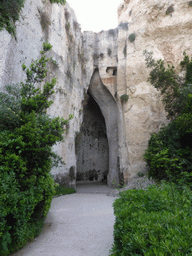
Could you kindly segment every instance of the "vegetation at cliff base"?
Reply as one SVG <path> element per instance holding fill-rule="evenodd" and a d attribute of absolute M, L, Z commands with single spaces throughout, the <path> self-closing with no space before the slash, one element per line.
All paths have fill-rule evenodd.
<path fill-rule="evenodd" d="M 162 60 L 155 61 L 152 57 L 152 53 L 145 53 L 147 64 L 147 66 L 153 68 L 150 73 L 149 80 L 161 93 L 167 116 L 171 121 L 168 126 L 163 127 L 158 133 L 152 133 L 148 144 L 148 148 L 145 153 L 144 157 L 149 167 L 148 177 L 158 180 L 166 179 L 164 180 L 172 181 L 182 186 L 182 184 L 188 184 L 192 189 L 192 60 L 184 52 L 184 58 L 180 65 L 183 76 L 177 74 L 173 66 L 166 66 Z"/>
<path fill-rule="evenodd" d="M 69 194 L 76 193 L 76 190 L 74 188 L 70 187 L 68 187 L 61 185 L 57 184 L 59 185 L 55 186 L 55 192 L 54 196 L 59 196 Z"/>
<path fill-rule="evenodd" d="M 66 2 L 66 0 L 50 0 L 51 3 L 63 4 L 63 6 Z"/>
<path fill-rule="evenodd" d="M 114 213 L 116 218 L 114 228 L 114 244 L 110 255 L 113 256 L 141 255 L 146 256 L 158 255 L 167 256 L 178 255 L 176 256 L 188 255 L 192 255 L 192 209 L 191 205 L 192 197 L 192 191 L 188 188 L 184 186 L 182 190 L 178 190 L 175 185 L 163 184 L 159 187 L 152 185 L 146 190 L 139 189 L 129 190 L 121 193 L 119 198 L 114 202 Z"/>
<path fill-rule="evenodd" d="M 53 102 L 49 99 L 54 93 L 53 89 L 56 82 L 55 77 L 49 82 L 44 83 L 43 90 L 39 88 L 47 74 L 46 64 L 50 61 L 46 56 L 46 52 L 52 48 L 50 44 L 44 43 L 40 59 L 32 62 L 28 69 L 23 63 L 22 68 L 26 74 L 26 81 L 19 84 L 6 86 L 5 91 L 0 92 L 0 196 L 0 255 L 7 255 L 21 247 L 40 232 L 44 219 L 49 209 L 55 190 L 54 182 L 50 174 L 50 171 L 53 165 L 57 165 L 62 160 L 51 150 L 54 144 L 63 140 L 64 126 L 69 121 L 59 117 L 50 117 L 46 112 Z"/>
<path fill-rule="evenodd" d="M 179 75 L 173 66 L 166 65 L 162 60 L 154 61 L 152 52 L 144 51 L 147 67 L 152 69 L 149 76 L 149 80 L 154 87 L 160 91 L 165 108 L 167 112 L 167 116 L 170 121 L 167 126 L 163 126 L 159 132 L 151 134 L 147 149 L 145 152 L 144 157 L 149 168 L 148 177 L 154 179 L 159 182 L 157 186 L 151 186 L 145 190 L 128 190 L 120 194 L 120 198 L 115 201 L 114 206 L 114 212 L 116 218 L 114 228 L 114 245 L 110 256 L 145 255 L 143 256 L 160 255 L 168 256 L 175 255 L 192 255 L 192 173 L 192 60 L 184 52 L 184 60 L 180 63 L 181 71 Z"/>

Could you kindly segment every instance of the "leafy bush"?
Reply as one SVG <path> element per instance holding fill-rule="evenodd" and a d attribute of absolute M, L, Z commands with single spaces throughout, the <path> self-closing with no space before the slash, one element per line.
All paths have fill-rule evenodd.
<path fill-rule="evenodd" d="M 76 193 L 75 189 L 71 187 L 67 187 L 60 185 L 56 186 L 55 187 L 55 194 L 53 195 L 57 196 L 69 194 Z"/>
<path fill-rule="evenodd" d="M 28 69 L 23 63 L 22 67 L 26 74 L 26 78 L 25 82 L 19 85 L 6 86 L 6 92 L 0 92 L 0 191 L 1 195 L 0 200 L 0 255 L 7 255 L 15 250 L 20 248 L 29 240 L 39 233 L 45 217 L 50 207 L 52 198 L 55 192 L 54 187 L 54 182 L 50 174 L 51 167 L 55 164 L 62 160 L 52 151 L 52 146 L 63 139 L 64 125 L 69 121 L 58 117 L 52 118 L 45 112 L 53 102 L 48 98 L 54 93 L 53 88 L 56 82 L 55 78 L 50 82 L 46 82 L 42 90 L 36 87 L 40 84 L 47 75 L 46 64 L 49 60 L 44 53 L 52 47 L 48 44 L 44 44 L 41 58 L 33 62 Z"/>
<path fill-rule="evenodd" d="M 121 102 L 124 103 L 128 101 L 129 97 L 127 94 L 123 94 L 122 96 L 121 94 L 120 100 L 121 98 Z"/>
<path fill-rule="evenodd" d="M 130 42 L 134 42 L 136 38 L 136 37 L 135 33 L 131 33 L 133 34 L 130 34 L 128 38 Z"/>
<path fill-rule="evenodd" d="M 180 63 L 182 71 L 185 71 L 185 77 L 183 80 L 176 72 L 174 66 L 167 65 L 167 68 L 163 60 L 154 61 L 153 57 L 153 53 L 151 52 L 144 51 L 145 58 L 147 67 L 152 68 L 152 71 L 150 72 L 149 79 L 150 83 L 158 90 L 160 91 L 162 96 L 163 100 L 162 100 L 165 106 L 165 110 L 167 111 L 168 115 L 167 114 L 168 119 L 173 120 L 178 116 L 182 114 L 188 102 L 188 95 L 192 93 L 192 59 L 190 60 L 188 56 L 184 52 L 184 59 Z"/>
<path fill-rule="evenodd" d="M 21 10 L 24 5 L 25 0 L 5 0 L 0 2 L 0 31 L 4 28 L 11 34 L 15 36 L 16 37 L 15 27 L 15 23 L 18 19 L 19 21 L 19 14 Z"/>
<path fill-rule="evenodd" d="M 154 255 L 162 255 L 166 256 L 177 255 L 192 255 L 192 208 L 191 204 L 192 198 L 192 193 L 189 189 L 185 188 L 181 190 L 176 189 L 174 185 L 163 184 L 161 187 L 151 186 L 146 190 L 128 190 L 120 194 L 120 198 L 114 202 L 114 213 L 116 218 L 114 228 L 114 244 L 111 255 L 116 256 L 139 255 L 149 256 Z"/>
<path fill-rule="evenodd" d="M 192 173 L 191 175 L 192 167 L 192 147 L 190 147 L 188 143 L 185 146 L 185 141 L 179 132 L 174 122 L 163 128 L 157 133 L 153 133 L 149 141 L 147 150 L 145 151 L 144 158 L 149 166 L 148 177 L 156 180 L 160 180 L 165 179 L 169 181 L 173 181 L 179 184 L 185 184 L 192 185 Z"/>
<path fill-rule="evenodd" d="M 191 8 L 192 6 L 192 1 L 189 1 L 188 4 Z"/>
<path fill-rule="evenodd" d="M 19 15 L 21 10 L 24 5 L 25 0 L 1 0 L 0 3 L 0 31 L 4 28 L 11 34 L 16 38 L 16 30 L 15 23 L 18 19 L 19 21 Z M 45 29 L 49 24 L 50 26 L 50 21 L 49 17 L 47 17 L 45 13 L 41 12 L 40 11 L 41 19 L 41 24 L 43 29 Z M 66 0 L 50 0 L 51 3 L 63 4 L 63 6 L 66 2 Z"/>
<path fill-rule="evenodd" d="M 153 133 L 149 141 L 148 148 L 145 153 L 144 157 L 149 167 L 149 177 L 158 180 L 164 179 L 173 181 L 181 185 L 184 183 L 192 187 L 192 119 L 192 59 L 190 60 L 188 56 L 184 53 L 184 60 L 180 63 L 183 71 L 185 71 L 185 78 L 182 79 L 177 75 L 174 67 L 165 67 L 163 60 L 154 61 L 152 57 L 152 53 L 145 52 L 147 66 L 153 68 L 150 73 L 149 80 L 161 93 L 163 97 L 163 103 L 165 104 L 165 108 L 168 114 L 168 118 L 173 121 L 168 126 L 163 128 L 157 134 Z"/>
<path fill-rule="evenodd" d="M 50 0 L 51 3 L 55 3 L 65 5 L 66 1 L 67 0 Z"/>
<path fill-rule="evenodd" d="M 166 15 L 168 15 L 174 12 L 174 10 L 173 5 L 171 5 L 167 8 L 166 13 Z"/>

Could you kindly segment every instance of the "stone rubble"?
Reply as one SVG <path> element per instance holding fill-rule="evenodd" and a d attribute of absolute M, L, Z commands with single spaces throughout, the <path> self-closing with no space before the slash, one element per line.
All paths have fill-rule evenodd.
<path fill-rule="evenodd" d="M 129 184 L 120 189 L 115 189 L 111 191 L 110 191 L 106 194 L 109 196 L 118 197 L 120 193 L 131 189 L 131 190 L 134 189 L 141 189 L 145 190 L 151 185 L 156 185 L 156 182 L 154 180 L 150 179 L 149 180 L 147 176 L 142 176 L 144 177 L 135 177 L 128 183 Z"/>

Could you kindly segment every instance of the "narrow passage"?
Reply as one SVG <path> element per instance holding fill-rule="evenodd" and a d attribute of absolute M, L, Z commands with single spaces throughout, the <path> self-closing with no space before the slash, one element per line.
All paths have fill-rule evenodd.
<path fill-rule="evenodd" d="M 94 185 L 93 190 L 87 184 L 84 188 L 81 184 L 76 194 L 61 196 L 53 199 L 52 204 L 44 225 L 43 231 L 35 240 L 27 244 L 22 250 L 12 255 L 17 256 L 108 256 L 109 252 L 113 243 L 113 227 L 115 219 L 112 205 L 116 197 L 107 196 L 107 193 L 112 193 L 113 190 L 103 185 Z"/>

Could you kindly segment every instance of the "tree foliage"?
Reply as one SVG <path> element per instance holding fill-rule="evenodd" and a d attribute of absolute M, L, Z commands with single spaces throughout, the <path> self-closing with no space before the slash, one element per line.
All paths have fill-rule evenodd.
<path fill-rule="evenodd" d="M 64 5 L 66 2 L 66 0 L 50 0 L 51 3 L 55 3 Z"/>
<path fill-rule="evenodd" d="M 169 125 L 161 129 L 157 134 L 153 133 L 149 141 L 148 148 L 145 153 L 144 157 L 149 167 L 149 177 L 160 180 L 163 179 L 171 180 L 179 184 L 188 183 L 191 187 L 192 181 L 192 59 L 190 60 L 188 56 L 184 53 L 184 58 L 180 65 L 184 76 L 182 77 L 177 74 L 174 67 L 168 65 L 167 68 L 162 60 L 155 61 L 152 56 L 152 52 L 145 52 L 147 67 L 153 68 L 149 76 L 149 80 L 154 87 L 160 90 L 168 117 L 171 121 Z"/>
<path fill-rule="evenodd" d="M 26 81 L 17 85 L 7 86 L 4 92 L 0 92 L 0 195 L 0 255 L 6 255 L 24 245 L 28 240 L 33 238 L 39 232 L 45 217 L 49 209 L 54 192 L 54 182 L 50 174 L 51 166 L 61 160 L 52 150 L 52 145 L 63 140 L 64 126 L 69 121 L 59 117 L 52 118 L 45 112 L 53 102 L 49 99 L 54 92 L 53 88 L 56 82 L 55 78 L 50 82 L 45 83 L 42 90 L 38 87 L 43 81 L 47 73 L 46 64 L 49 60 L 45 54 L 52 46 L 48 44 L 44 44 L 40 59 L 32 62 L 28 69 L 23 63 L 22 67 L 26 74 Z"/>
<path fill-rule="evenodd" d="M 5 28 L 8 32 L 16 38 L 16 27 L 15 22 L 19 20 L 21 10 L 24 6 L 25 0 L 1 0 L 0 3 L 0 31 Z M 66 0 L 50 0 L 51 3 L 55 3 L 64 5 L 66 2 Z"/>
<path fill-rule="evenodd" d="M 173 181 L 178 184 L 182 186 L 182 184 L 187 184 L 192 187 L 192 155 L 191 150 L 192 148 L 189 142 L 187 140 L 188 136 L 184 139 L 180 132 L 177 128 L 175 122 L 174 122 L 163 128 L 157 133 L 153 133 L 149 141 L 147 150 L 145 152 L 144 157 L 149 167 L 148 176 L 149 177 L 160 181 L 164 179 L 169 181 Z"/>
<path fill-rule="evenodd" d="M 24 1 L 26 0 L 1 0 L 0 3 L 0 31 L 4 28 L 11 34 L 15 36 L 16 37 L 15 27 L 15 23 L 18 19 L 19 21 L 19 15 L 21 10 L 24 5 Z"/>
<path fill-rule="evenodd" d="M 144 51 L 146 62 L 147 67 L 152 69 L 149 76 L 149 81 L 155 88 L 161 92 L 163 102 L 168 115 L 167 114 L 168 119 L 173 120 L 178 116 L 181 115 L 185 108 L 188 100 L 188 95 L 192 93 L 192 60 L 190 60 L 188 56 L 184 53 L 184 60 L 180 63 L 182 72 L 185 73 L 185 77 L 179 76 L 176 72 L 175 67 L 168 65 L 166 66 L 163 60 L 154 61 L 153 57 L 153 53 L 151 52 Z"/>

